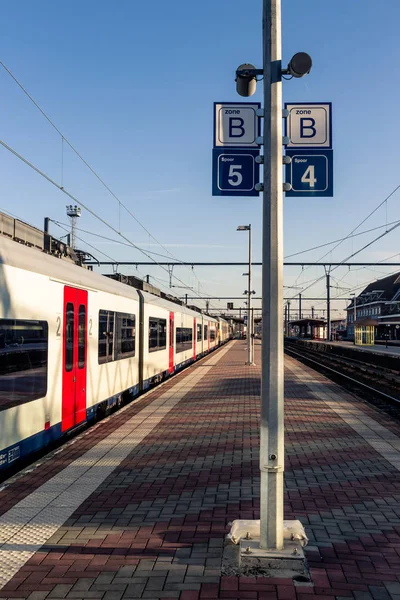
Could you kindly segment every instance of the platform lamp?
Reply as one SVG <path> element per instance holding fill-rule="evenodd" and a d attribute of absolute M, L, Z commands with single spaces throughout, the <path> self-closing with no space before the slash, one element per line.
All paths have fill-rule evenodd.
<path fill-rule="evenodd" d="M 254 347 L 253 328 L 251 308 L 251 296 L 252 292 L 251 287 L 251 269 L 252 265 L 251 240 L 251 224 L 247 225 L 241 225 L 237 227 L 237 231 L 248 231 L 249 235 L 248 257 L 248 289 L 246 290 L 248 299 L 247 306 L 248 316 L 247 320 L 248 342 L 248 360 L 246 364 L 250 365 L 254 365 Z"/>

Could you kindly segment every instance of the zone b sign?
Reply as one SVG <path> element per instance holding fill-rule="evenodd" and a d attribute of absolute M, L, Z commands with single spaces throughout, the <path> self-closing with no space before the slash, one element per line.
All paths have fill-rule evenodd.
<path fill-rule="evenodd" d="M 287 144 L 287 148 L 307 149 L 310 148 L 321 148 L 332 149 L 332 107 L 331 103 L 286 103 L 284 108 L 288 110 L 288 116 L 286 120 L 286 134 L 291 141 Z"/>
<path fill-rule="evenodd" d="M 259 148 L 256 139 L 260 134 L 260 119 L 257 115 L 257 111 L 260 107 L 260 103 L 244 103 L 236 102 L 234 103 L 214 103 L 214 147 L 255 148 Z"/>

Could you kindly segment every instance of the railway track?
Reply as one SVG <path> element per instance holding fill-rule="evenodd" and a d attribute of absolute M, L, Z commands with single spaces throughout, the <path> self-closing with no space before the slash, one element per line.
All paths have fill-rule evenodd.
<path fill-rule="evenodd" d="M 285 353 L 310 366 L 350 391 L 354 392 L 364 400 L 387 412 L 396 419 L 400 419 L 400 373 L 387 369 L 380 369 L 369 364 L 365 364 L 360 361 L 338 356 L 324 355 L 318 352 L 300 347 L 296 344 L 285 343 Z"/>

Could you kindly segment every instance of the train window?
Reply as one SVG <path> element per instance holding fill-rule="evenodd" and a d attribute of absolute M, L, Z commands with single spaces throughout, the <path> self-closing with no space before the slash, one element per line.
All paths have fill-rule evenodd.
<path fill-rule="evenodd" d="M 0 411 L 46 396 L 47 390 L 48 331 L 48 324 L 44 321 L 0 319 Z"/>
<path fill-rule="evenodd" d="M 197 341 L 201 341 L 202 339 L 202 326 L 201 324 L 197 324 Z"/>
<path fill-rule="evenodd" d="M 176 327 L 176 353 L 182 352 L 191 349 L 192 347 L 193 332 L 192 328 Z"/>
<path fill-rule="evenodd" d="M 65 370 L 68 372 L 72 371 L 74 362 L 74 307 L 73 303 L 68 302 L 66 306 L 65 338 Z"/>
<path fill-rule="evenodd" d="M 149 352 L 152 352 L 162 350 L 166 348 L 166 337 L 167 323 L 166 319 L 162 319 L 151 317 L 149 319 Z"/>
<path fill-rule="evenodd" d="M 99 327 L 98 350 L 98 360 L 99 364 L 114 360 L 113 347 L 114 349 L 114 311 L 99 310 Z"/>
<path fill-rule="evenodd" d="M 135 355 L 135 314 L 116 313 L 116 358 L 121 359 L 131 357 Z"/>
<path fill-rule="evenodd" d="M 86 308 L 83 304 L 79 306 L 78 327 L 78 368 L 80 369 L 84 368 L 85 364 L 86 354 Z"/>
<path fill-rule="evenodd" d="M 215 341 L 216 337 L 216 330 L 212 328 L 210 328 L 210 341 Z"/>
<path fill-rule="evenodd" d="M 207 342 L 208 338 L 208 326 L 206 325 L 204 325 L 204 340 L 206 340 Z"/>

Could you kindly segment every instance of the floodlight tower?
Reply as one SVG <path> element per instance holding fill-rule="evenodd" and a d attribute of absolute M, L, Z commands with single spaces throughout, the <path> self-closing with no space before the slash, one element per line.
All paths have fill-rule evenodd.
<path fill-rule="evenodd" d="M 71 224 L 71 240 L 70 244 L 73 249 L 75 249 L 75 234 L 77 222 L 77 218 L 81 217 L 81 208 L 76 205 L 67 205 L 66 208 L 67 212 L 67 216 L 70 218 Z"/>

